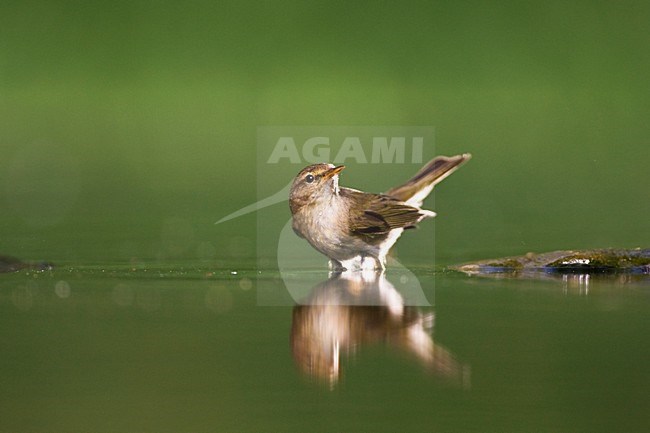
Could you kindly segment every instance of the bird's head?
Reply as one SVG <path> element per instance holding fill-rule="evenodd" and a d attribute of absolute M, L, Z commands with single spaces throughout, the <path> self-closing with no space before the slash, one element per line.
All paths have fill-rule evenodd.
<path fill-rule="evenodd" d="M 346 166 L 334 166 L 333 164 L 321 163 L 308 166 L 300 171 L 294 180 L 291 186 L 289 195 L 291 211 L 294 213 L 300 208 L 332 195 L 338 194 L 339 189 L 338 182 L 338 175 Z"/>

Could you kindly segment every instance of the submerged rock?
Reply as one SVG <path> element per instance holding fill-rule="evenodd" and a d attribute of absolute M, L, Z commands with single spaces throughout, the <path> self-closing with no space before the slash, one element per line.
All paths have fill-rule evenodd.
<path fill-rule="evenodd" d="M 24 262 L 12 256 L 0 255 L 0 273 L 15 272 L 20 270 L 27 269 L 39 271 L 49 270 L 53 268 L 53 264 L 46 262 Z"/>
<path fill-rule="evenodd" d="M 539 272 L 563 274 L 588 274 L 592 273 L 611 274 L 619 273 L 650 274 L 650 249 L 595 249 L 578 251 L 573 250 L 548 252 L 539 254 L 529 253 L 524 255 L 472 262 L 454 266 L 450 268 L 472 275 L 503 274 L 516 274 L 530 272 Z"/>

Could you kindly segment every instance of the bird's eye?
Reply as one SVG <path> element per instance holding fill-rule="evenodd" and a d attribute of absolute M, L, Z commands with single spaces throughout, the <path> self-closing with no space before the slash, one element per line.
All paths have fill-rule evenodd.
<path fill-rule="evenodd" d="M 312 174 L 308 174 L 305 178 L 305 181 L 308 183 L 312 183 L 315 179 L 315 178 Z"/>

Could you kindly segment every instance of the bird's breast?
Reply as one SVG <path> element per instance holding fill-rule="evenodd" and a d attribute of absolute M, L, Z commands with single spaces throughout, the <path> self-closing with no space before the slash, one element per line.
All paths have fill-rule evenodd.
<path fill-rule="evenodd" d="M 350 240 L 348 222 L 349 215 L 349 210 L 345 201 L 333 197 L 332 199 L 319 202 L 302 208 L 294 216 L 294 228 L 304 237 L 317 249 L 323 253 L 331 257 L 339 255 L 337 252 L 347 249 Z"/>

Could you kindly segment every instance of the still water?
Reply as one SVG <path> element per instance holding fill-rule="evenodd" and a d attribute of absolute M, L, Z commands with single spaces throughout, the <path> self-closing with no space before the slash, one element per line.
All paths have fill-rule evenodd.
<path fill-rule="evenodd" d="M 0 276 L 0 430 L 10 432 L 90 431 L 94 432 L 303 431 L 445 431 L 510 432 L 647 431 L 650 427 L 649 369 L 650 349 L 650 280 L 645 276 L 624 277 L 572 275 L 544 280 L 507 280 L 471 277 L 454 272 L 415 270 L 425 301 L 400 290 L 404 279 L 395 273 L 368 279 L 295 274 L 296 281 L 314 281 L 295 302 L 277 272 L 246 269 L 219 271 L 188 265 L 154 268 L 95 267 L 61 268 L 42 272 L 21 271 Z M 285 299 L 273 306 L 269 299 Z"/>

